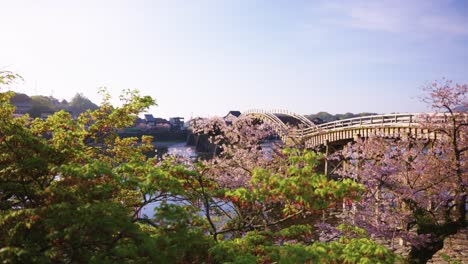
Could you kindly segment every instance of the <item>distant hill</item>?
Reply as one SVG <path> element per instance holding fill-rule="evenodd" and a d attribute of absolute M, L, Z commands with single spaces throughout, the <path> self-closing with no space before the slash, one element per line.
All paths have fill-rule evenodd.
<path fill-rule="evenodd" d="M 11 103 L 13 104 L 28 103 L 32 103 L 32 99 L 28 95 L 20 93 L 15 93 L 15 94 L 10 100 Z"/>
<path fill-rule="evenodd" d="M 89 109 L 94 110 L 99 107 L 82 94 L 76 94 L 69 103 L 65 100 L 60 101 L 52 96 L 44 96 L 40 95 L 32 96 L 31 97 L 25 94 L 20 93 L 16 93 L 10 100 L 12 104 L 16 106 L 17 112 L 22 114 L 27 113 L 32 117 L 40 117 L 42 113 L 53 113 L 57 111 L 63 110 L 71 112 L 72 114 L 76 116 L 85 111 Z"/>
<path fill-rule="evenodd" d="M 452 110 L 455 112 L 468 112 L 468 107 L 463 105 L 461 105 L 456 107 Z"/>
<path fill-rule="evenodd" d="M 337 114 L 333 115 L 327 112 L 319 112 L 315 114 L 305 115 L 305 117 L 317 124 L 330 122 L 338 120 L 346 119 L 351 118 L 360 117 L 364 116 L 377 115 L 377 113 L 370 113 L 366 112 L 354 114 L 354 113 Z"/>

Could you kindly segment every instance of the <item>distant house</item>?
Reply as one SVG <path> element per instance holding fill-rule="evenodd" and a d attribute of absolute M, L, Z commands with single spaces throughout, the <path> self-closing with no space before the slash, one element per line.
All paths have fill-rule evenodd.
<path fill-rule="evenodd" d="M 241 114 L 241 112 L 239 111 L 229 111 L 227 115 L 222 118 L 225 120 L 226 124 L 231 125 L 235 119 L 236 120 Z"/>
<path fill-rule="evenodd" d="M 240 111 L 229 111 L 229 112 L 224 118 L 231 116 L 233 116 L 237 118 L 238 117 L 242 114 L 241 113 Z"/>
<path fill-rule="evenodd" d="M 153 129 L 160 131 L 169 131 L 171 128 L 171 124 L 168 120 L 161 118 L 155 117 L 151 114 L 145 114 L 144 117 L 145 117 L 146 125 Z"/>
<path fill-rule="evenodd" d="M 161 125 L 169 125 L 169 126 L 171 125 L 169 121 L 163 118 L 156 118 L 158 117 L 154 118 L 154 121 L 156 126 Z"/>
<path fill-rule="evenodd" d="M 144 117 L 145 122 L 146 120 L 146 125 L 151 126 L 155 126 L 155 119 L 152 114 L 145 114 Z"/>
<path fill-rule="evenodd" d="M 23 103 L 16 103 L 12 104 L 15 106 L 15 113 L 18 114 L 24 114 L 28 113 L 31 109 L 32 107 L 32 103 L 25 102 Z"/>
<path fill-rule="evenodd" d="M 133 127 L 141 129 L 144 129 L 146 126 L 146 120 L 142 118 L 138 117 L 136 117 L 133 124 Z"/>
<path fill-rule="evenodd" d="M 182 117 L 172 117 L 168 119 L 171 125 L 171 130 L 174 131 L 179 131 L 183 129 L 184 125 L 184 118 Z"/>
<path fill-rule="evenodd" d="M 171 130 L 171 125 L 169 121 L 165 119 L 161 118 L 155 118 L 155 124 L 154 129 L 159 132 L 167 132 Z"/>
<path fill-rule="evenodd" d="M 40 117 L 40 118 L 44 120 L 48 118 L 48 117 L 53 115 L 55 113 L 53 112 L 41 112 Z"/>

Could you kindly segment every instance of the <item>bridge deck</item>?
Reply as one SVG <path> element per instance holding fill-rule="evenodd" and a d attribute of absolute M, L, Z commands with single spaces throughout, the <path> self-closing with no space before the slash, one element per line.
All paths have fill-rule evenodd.
<path fill-rule="evenodd" d="M 281 111 L 275 110 L 271 111 L 255 110 L 250 110 L 243 114 L 244 115 L 259 118 L 270 123 L 284 141 L 303 142 L 307 147 L 312 148 L 332 142 L 347 140 L 352 140 L 358 137 L 368 137 L 373 134 L 393 138 L 409 136 L 417 138 L 428 138 L 435 139 L 437 135 L 425 129 L 421 128 L 421 124 L 427 119 L 428 115 L 432 115 L 431 118 L 436 118 L 438 122 L 442 123 L 447 122 L 446 117 L 442 114 L 438 115 L 415 113 L 376 115 L 339 120 L 327 123 L 316 125 L 303 116 L 286 111 Z M 290 127 L 286 124 L 288 120 L 295 120 L 294 125 Z M 464 117 L 468 118 L 468 114 Z"/>

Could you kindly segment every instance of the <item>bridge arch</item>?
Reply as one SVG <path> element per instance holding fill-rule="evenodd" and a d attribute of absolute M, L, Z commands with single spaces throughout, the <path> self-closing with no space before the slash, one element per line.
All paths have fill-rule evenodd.
<path fill-rule="evenodd" d="M 284 142 L 292 140 L 296 143 L 302 139 L 301 132 L 306 129 L 311 129 L 316 128 L 316 125 L 310 120 L 304 116 L 285 110 L 274 110 L 268 111 L 257 109 L 253 109 L 245 112 L 241 115 L 257 118 L 271 125 L 273 129 L 280 137 Z"/>
<path fill-rule="evenodd" d="M 373 134 L 380 134 L 387 137 L 394 138 L 405 136 L 411 136 L 419 138 L 435 138 L 435 134 L 428 131 L 420 126 L 418 122 L 422 114 L 416 113 L 392 114 L 368 116 L 339 120 L 318 125 L 315 124 L 304 116 L 283 110 L 276 110 L 268 111 L 257 109 L 245 111 L 242 115 L 257 118 L 265 122 L 269 123 L 284 142 L 291 142 L 295 144 L 302 143 L 308 148 L 314 148 L 326 145 L 332 143 L 351 141 L 358 137 L 367 137 Z M 295 127 L 288 125 L 285 116 L 296 120 Z"/>

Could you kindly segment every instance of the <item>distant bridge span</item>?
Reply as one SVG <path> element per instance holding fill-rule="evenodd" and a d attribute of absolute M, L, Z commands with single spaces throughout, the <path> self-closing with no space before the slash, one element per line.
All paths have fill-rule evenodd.
<path fill-rule="evenodd" d="M 315 148 L 330 144 L 337 144 L 354 140 L 359 137 L 367 137 L 373 134 L 377 134 L 391 138 L 396 138 L 408 136 L 419 138 L 429 138 L 433 139 L 437 136 L 419 125 L 420 117 L 424 114 L 418 113 L 393 114 L 366 116 L 340 120 L 317 125 L 304 116 L 287 111 L 279 110 L 266 111 L 255 109 L 244 112 L 242 115 L 257 118 L 270 124 L 283 141 L 290 144 L 303 144 L 308 148 Z"/>

